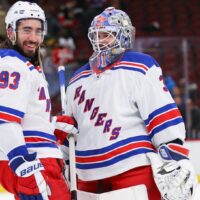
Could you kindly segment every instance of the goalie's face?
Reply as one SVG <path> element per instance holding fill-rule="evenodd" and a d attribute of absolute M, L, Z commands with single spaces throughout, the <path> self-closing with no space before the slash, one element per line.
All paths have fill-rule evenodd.
<path fill-rule="evenodd" d="M 95 52 L 100 52 L 112 49 L 119 45 L 119 43 L 116 38 L 116 32 L 110 31 L 104 29 L 102 30 L 98 29 L 94 30 L 94 28 L 92 32 L 91 30 L 88 35 L 92 45 Z"/>
<path fill-rule="evenodd" d="M 99 46 L 100 50 L 105 50 L 109 48 L 112 48 L 114 45 L 116 40 L 115 33 L 109 32 L 99 32 L 97 36 L 96 35 Z"/>
<path fill-rule="evenodd" d="M 25 56 L 29 57 L 33 57 L 36 53 L 37 50 L 42 42 L 43 38 L 43 35 L 42 24 L 40 20 L 32 19 L 28 19 L 20 21 L 16 31 L 16 44 L 21 50 L 24 54 Z"/>

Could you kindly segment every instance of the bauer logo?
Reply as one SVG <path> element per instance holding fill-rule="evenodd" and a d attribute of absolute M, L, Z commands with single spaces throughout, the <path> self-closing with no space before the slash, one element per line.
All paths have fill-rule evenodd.
<path fill-rule="evenodd" d="M 25 169 L 24 169 L 20 172 L 20 176 L 22 177 L 26 177 L 30 175 L 29 174 L 31 175 L 35 172 L 33 171 L 38 171 L 38 169 L 43 168 L 43 167 L 42 163 L 35 163 L 34 165 L 30 166 Z"/>

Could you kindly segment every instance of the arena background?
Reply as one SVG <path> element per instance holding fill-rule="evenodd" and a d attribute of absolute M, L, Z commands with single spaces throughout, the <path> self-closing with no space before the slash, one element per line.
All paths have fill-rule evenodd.
<path fill-rule="evenodd" d="M 92 52 L 91 47 L 87 38 L 87 30 L 93 17 L 102 11 L 105 7 L 112 6 L 122 9 L 129 14 L 136 29 L 136 38 L 134 48 L 137 51 L 147 53 L 153 56 L 162 68 L 166 84 L 174 98 L 184 118 L 187 130 L 187 141 L 186 145 L 191 149 L 191 158 L 199 175 L 200 175 L 200 164 L 197 156 L 200 149 L 200 77 L 200 0 L 194 0 L 121 0 L 55 0 L 37 0 L 29 2 L 37 2 L 45 11 L 47 16 L 48 30 L 48 35 L 46 36 L 42 50 L 44 61 L 44 69 L 49 86 L 52 103 L 53 115 L 61 113 L 60 102 L 59 85 L 58 81 L 57 68 L 60 65 L 64 65 L 66 69 L 66 85 L 74 71 L 87 61 Z M 16 1 L 10 0 L 0 0 L 0 41 L 6 38 L 4 19 L 8 8 Z M 5 196 L 0 196 L 0 199 L 7 200 Z"/>

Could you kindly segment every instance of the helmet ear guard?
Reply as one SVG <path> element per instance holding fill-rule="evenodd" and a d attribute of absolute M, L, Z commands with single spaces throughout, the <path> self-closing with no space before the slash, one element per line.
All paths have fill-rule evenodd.
<path fill-rule="evenodd" d="M 13 46 L 15 44 L 16 40 L 16 33 L 11 26 L 9 26 L 6 31 L 7 31 L 7 36 L 11 42 Z"/>

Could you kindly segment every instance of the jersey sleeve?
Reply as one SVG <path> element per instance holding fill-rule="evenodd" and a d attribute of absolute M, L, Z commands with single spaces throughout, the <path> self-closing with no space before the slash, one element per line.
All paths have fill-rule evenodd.
<path fill-rule="evenodd" d="M 164 81 L 161 68 L 156 63 L 151 67 L 149 68 L 146 74 L 138 79 L 137 86 L 137 98 L 136 102 L 140 113 L 144 121 L 149 136 L 156 147 L 163 143 L 171 141 L 178 138 L 184 141 L 185 137 L 185 128 L 182 117 L 177 106 L 167 88 Z"/>
<path fill-rule="evenodd" d="M 12 54 L 6 53 L 8 54 L 3 56 L 2 57 L 0 53 L 0 110 L 0 136 L 5 139 L 0 141 L 1 150 L 7 155 L 8 152 L 14 148 L 20 146 L 25 145 L 23 137 L 22 127 L 21 126 L 23 118 L 26 112 L 27 106 L 30 96 L 32 81 L 31 72 L 30 74 L 30 69 L 26 62 L 17 57 L 17 53 L 16 55 L 11 51 Z"/>

